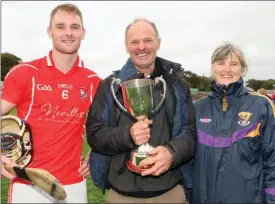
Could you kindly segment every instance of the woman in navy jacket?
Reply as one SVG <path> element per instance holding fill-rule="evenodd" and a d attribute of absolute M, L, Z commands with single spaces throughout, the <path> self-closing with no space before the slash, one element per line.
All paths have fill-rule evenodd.
<path fill-rule="evenodd" d="M 211 92 L 207 97 L 195 102 L 197 126 L 198 142 L 197 150 L 194 163 L 193 179 L 193 188 L 192 203 L 268 203 L 275 202 L 275 109 L 273 104 L 264 96 L 250 91 L 244 86 L 242 77 L 247 73 L 247 64 L 241 50 L 228 42 L 215 49 L 211 59 L 213 81 L 211 83 Z"/>

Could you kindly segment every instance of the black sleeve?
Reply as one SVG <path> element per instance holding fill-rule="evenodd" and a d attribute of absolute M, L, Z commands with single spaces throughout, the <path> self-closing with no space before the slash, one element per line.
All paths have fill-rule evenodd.
<path fill-rule="evenodd" d="M 181 130 L 180 134 L 176 136 L 171 140 L 169 142 L 165 143 L 165 145 L 173 156 L 173 164 L 171 168 L 177 167 L 191 160 L 194 156 L 196 151 L 197 140 L 196 133 L 197 135 L 196 126 L 196 118 L 195 111 L 191 95 L 190 89 L 188 85 L 185 81 L 182 81 L 182 88 L 186 97 L 185 96 L 185 101 L 183 102 L 185 107 L 184 108 L 186 111 L 184 115 L 181 117 L 184 117 L 183 123 L 181 125 Z"/>
<path fill-rule="evenodd" d="M 100 153 L 106 155 L 115 155 L 126 151 L 135 147 L 130 135 L 130 125 L 126 125 L 117 127 L 113 125 L 110 121 L 115 120 L 115 108 L 110 89 L 110 80 L 107 78 L 100 84 L 88 114 L 86 126 L 87 139 L 88 143 L 92 149 L 92 151 Z"/>

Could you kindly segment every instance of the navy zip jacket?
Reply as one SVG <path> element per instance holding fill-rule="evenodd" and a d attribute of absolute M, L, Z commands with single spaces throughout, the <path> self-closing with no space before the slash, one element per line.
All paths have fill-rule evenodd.
<path fill-rule="evenodd" d="M 106 184 L 109 167 L 109 160 L 117 155 L 129 152 L 136 147 L 131 138 L 130 133 L 130 128 L 132 124 L 117 125 L 119 114 L 125 114 L 117 106 L 114 100 L 110 89 L 110 85 L 113 77 L 118 78 L 123 82 L 138 77 L 141 73 L 137 72 L 130 58 L 121 70 L 116 72 L 112 75 L 103 80 L 99 87 L 93 103 L 91 107 L 88 115 L 86 127 L 87 135 L 87 140 L 92 149 L 90 156 L 90 161 L 91 177 L 95 186 L 99 187 L 103 192 L 107 188 Z M 171 139 L 166 143 L 167 147 L 173 156 L 174 162 L 171 168 L 180 168 L 181 174 L 185 188 L 190 188 L 192 183 L 191 174 L 190 172 L 191 168 L 190 164 L 182 165 L 192 159 L 196 150 L 196 133 L 195 112 L 191 97 L 190 91 L 188 85 L 185 80 L 181 79 L 179 74 L 182 65 L 157 57 L 163 73 L 163 77 L 171 87 L 167 90 L 173 92 L 170 97 L 166 97 L 165 107 L 168 115 L 167 117 L 171 126 Z M 115 92 L 120 92 L 119 84 L 114 87 Z"/>
<path fill-rule="evenodd" d="M 275 201 L 275 110 L 273 105 L 267 97 L 249 91 L 243 84 L 243 80 L 241 79 L 234 83 L 230 84 L 227 88 L 223 85 L 217 85 L 213 82 L 211 88 L 212 91 L 209 96 L 195 102 L 198 139 L 198 143 L 197 150 L 194 162 L 194 174 L 192 203 L 269 203 Z"/>

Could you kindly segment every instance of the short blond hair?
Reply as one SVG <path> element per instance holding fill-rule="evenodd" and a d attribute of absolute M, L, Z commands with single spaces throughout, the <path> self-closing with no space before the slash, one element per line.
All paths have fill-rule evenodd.
<path fill-rule="evenodd" d="M 66 4 L 62 4 L 53 9 L 50 15 L 50 26 L 52 22 L 52 20 L 53 18 L 56 13 L 60 10 L 60 11 L 64 11 L 70 13 L 72 13 L 80 17 L 82 24 L 82 25 L 84 28 L 83 23 L 83 17 L 82 13 L 79 8 L 75 5 L 70 3 L 64 3 Z"/>
<path fill-rule="evenodd" d="M 132 25 L 136 23 L 141 21 L 146 22 L 151 25 L 155 32 L 157 40 L 158 38 L 159 40 L 159 33 L 157 27 L 155 23 L 151 21 L 146 18 L 140 17 L 141 18 L 136 18 L 126 27 L 125 32 L 125 44 L 127 40 L 127 35 L 129 30 Z"/>
<path fill-rule="evenodd" d="M 214 50 L 214 51 L 211 58 L 211 64 L 213 65 L 215 62 L 220 61 L 225 59 L 229 56 L 232 56 L 234 53 L 239 60 L 242 68 L 242 70 L 244 77 L 248 70 L 248 66 L 244 55 L 243 51 L 235 45 L 227 41 L 228 42 L 225 42 Z"/>

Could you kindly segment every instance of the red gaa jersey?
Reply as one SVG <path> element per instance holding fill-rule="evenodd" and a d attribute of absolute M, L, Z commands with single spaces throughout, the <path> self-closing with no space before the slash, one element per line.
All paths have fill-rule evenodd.
<path fill-rule="evenodd" d="M 80 176 L 78 170 L 81 164 L 81 158 L 86 118 L 86 114 L 92 102 L 99 84 L 100 79 L 96 73 L 84 67 L 83 61 L 78 57 L 73 68 L 65 74 L 56 68 L 52 59 L 52 50 L 48 56 L 26 63 L 22 63 L 12 68 L 5 78 L 2 91 L 2 99 L 17 105 L 17 113 L 18 117 L 26 120 L 32 130 L 34 152 L 31 163 L 28 167 L 45 169 L 55 176 L 59 180 L 61 184 L 71 184 L 81 182 L 84 178 Z"/>

